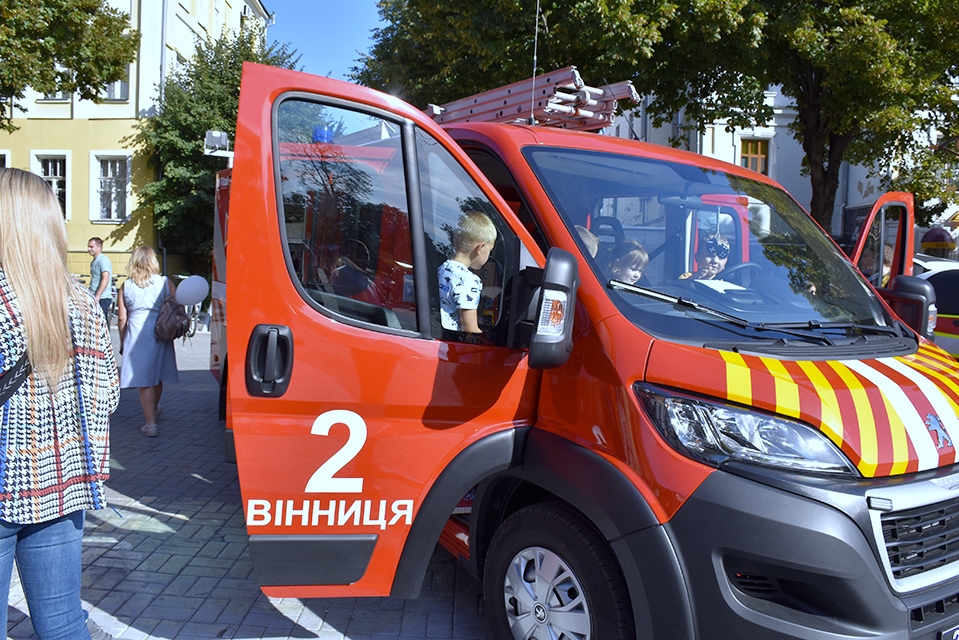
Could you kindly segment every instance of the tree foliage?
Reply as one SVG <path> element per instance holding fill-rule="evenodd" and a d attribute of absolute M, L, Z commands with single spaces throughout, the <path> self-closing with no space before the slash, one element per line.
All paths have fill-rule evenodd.
<path fill-rule="evenodd" d="M 373 46 L 350 76 L 359 83 L 390 92 L 424 109 L 429 103 L 440 104 L 531 76 L 536 35 L 536 0 L 477 0 L 473 2 L 436 2 L 432 0 L 379 0 L 380 14 L 386 26 L 373 32 Z M 664 23 L 673 13 L 672 5 L 664 0 L 627 0 L 579 1 L 560 0 L 542 3 L 539 25 L 537 53 L 539 73 L 573 64 L 589 78 L 610 74 L 620 81 L 633 73 L 638 63 L 651 55 L 651 44 L 657 42 Z M 621 42 L 633 44 L 624 48 Z"/>
<path fill-rule="evenodd" d="M 539 36 L 539 72 L 575 63 L 592 82 L 631 78 L 640 92 L 654 97 L 649 111 L 660 124 L 682 111 L 693 129 L 702 130 L 715 121 L 735 129 L 767 124 L 773 115 L 763 93 L 772 86 L 793 100 L 798 114 L 790 129 L 803 148 L 813 193 L 810 213 L 828 229 L 843 160 L 872 167 L 885 186 L 915 191 L 918 200 L 959 201 L 954 190 L 943 187 L 949 181 L 956 156 L 927 133 L 936 130 L 950 140 L 959 134 L 959 108 L 955 99 L 959 43 L 959 2 L 953 0 L 598 0 L 543 0 Z M 440 103 L 530 76 L 532 68 L 536 0 L 476 0 L 470 3 L 435 3 L 430 0 L 380 0 L 381 15 L 387 26 L 374 32 L 374 46 L 354 71 L 355 80 L 402 96 L 421 107 L 428 102 Z"/>
<path fill-rule="evenodd" d="M 227 166 L 224 158 L 203 155 L 203 144 L 206 130 L 225 131 L 234 140 L 243 62 L 248 61 L 294 69 L 299 57 L 287 44 L 263 46 L 263 30 L 257 27 L 248 27 L 237 33 L 227 33 L 215 41 L 198 41 L 192 58 L 171 73 L 163 84 L 156 115 L 139 121 L 133 140 L 134 147 L 149 159 L 149 164 L 159 172 L 156 179 L 140 189 L 140 203 L 136 213 L 140 215 L 152 210 L 155 224 L 165 247 L 185 254 L 198 265 L 208 262 L 212 251 L 215 186 L 215 173 Z"/>
<path fill-rule="evenodd" d="M 797 117 L 790 127 L 805 152 L 804 166 L 812 181 L 811 214 L 829 229 L 843 160 L 871 167 L 885 187 L 915 191 L 919 203 L 934 198 L 955 198 L 943 187 L 950 171 L 946 156 L 931 147 L 937 142 L 928 135 L 933 128 L 948 133 L 959 123 L 955 100 L 959 42 L 954 36 L 959 25 L 959 4 L 954 0 L 816 0 L 808 2 L 731 0 L 715 18 L 699 10 L 688 24 L 671 23 L 662 38 L 677 45 L 657 48 L 656 55 L 642 71 L 639 85 L 658 94 L 653 110 L 662 117 L 683 107 L 688 117 L 703 124 L 720 118 L 739 128 L 750 126 L 752 120 L 763 125 L 773 114 L 760 98 L 765 87 L 776 86 L 796 103 Z"/>
<path fill-rule="evenodd" d="M 139 43 L 139 33 L 130 30 L 130 17 L 106 5 L 106 0 L 3 0 L 0 4 L 0 130 L 13 131 L 17 128 L 12 124 L 13 108 L 23 108 L 21 102 L 28 87 L 43 93 L 72 92 L 82 99 L 99 102 L 107 84 L 127 78 L 128 65 L 134 61 Z"/>

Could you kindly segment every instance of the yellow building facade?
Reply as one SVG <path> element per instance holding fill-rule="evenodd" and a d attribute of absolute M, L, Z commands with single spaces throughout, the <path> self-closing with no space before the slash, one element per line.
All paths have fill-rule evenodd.
<path fill-rule="evenodd" d="M 130 16 L 131 26 L 142 34 L 137 59 L 129 66 L 127 80 L 107 86 L 102 104 L 84 101 L 72 95 L 28 92 L 23 101 L 24 111 L 15 111 L 13 122 L 18 129 L 12 133 L 0 132 L 0 167 L 14 167 L 31 171 L 43 177 L 57 194 L 64 211 L 69 244 L 68 266 L 71 272 L 88 278 L 91 259 L 86 249 L 89 238 L 98 237 L 104 241 L 104 252 L 113 262 L 114 274 L 122 277 L 132 249 L 141 244 L 153 246 L 165 264 L 167 256 L 149 211 L 137 211 L 139 190 L 155 178 L 155 168 L 148 166 L 147 159 L 134 152 L 132 140 L 139 119 L 155 114 L 160 81 L 193 54 L 196 39 L 216 39 L 226 30 L 238 30 L 247 20 L 267 24 L 268 12 L 261 0 L 108 0 L 108 4 Z M 170 275 L 176 274 L 176 259 L 161 266 Z"/>

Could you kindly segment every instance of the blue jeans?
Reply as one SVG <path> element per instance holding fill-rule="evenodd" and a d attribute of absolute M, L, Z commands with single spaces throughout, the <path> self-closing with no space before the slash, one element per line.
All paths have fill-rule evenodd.
<path fill-rule="evenodd" d="M 86 624 L 87 613 L 83 610 L 80 597 L 82 537 L 85 511 L 78 511 L 57 519 L 39 524 L 19 525 L 0 520 L 0 592 L 7 594 L 8 601 L 13 566 L 15 558 L 35 631 L 41 640 L 90 640 Z M 0 630 L 7 631 L 7 605 L 0 608 Z"/>
<path fill-rule="evenodd" d="M 104 314 L 108 321 L 110 320 L 110 308 L 112 304 L 112 298 L 100 298 L 98 301 Z"/>

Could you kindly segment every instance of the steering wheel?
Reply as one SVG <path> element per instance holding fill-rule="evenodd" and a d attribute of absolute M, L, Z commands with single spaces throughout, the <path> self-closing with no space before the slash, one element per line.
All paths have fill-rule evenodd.
<path fill-rule="evenodd" d="M 742 277 L 746 272 L 751 271 L 755 272 L 750 281 L 754 278 L 763 274 L 763 269 L 759 264 L 751 262 L 744 262 L 727 268 L 720 272 L 719 277 L 724 280 L 729 279 L 737 274 L 741 284 L 745 285 L 748 282 Z"/>

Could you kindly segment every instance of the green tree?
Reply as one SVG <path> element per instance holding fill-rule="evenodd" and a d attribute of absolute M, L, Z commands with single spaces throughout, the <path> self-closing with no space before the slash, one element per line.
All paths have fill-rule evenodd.
<path fill-rule="evenodd" d="M 797 117 L 790 127 L 805 152 L 804 168 L 809 174 L 812 188 L 811 215 L 829 229 L 843 160 L 871 167 L 886 187 L 915 191 L 919 203 L 934 198 L 955 198 L 943 187 L 951 172 L 946 154 L 936 152 L 927 132 L 934 128 L 949 133 L 959 124 L 959 110 L 955 101 L 959 43 L 954 36 L 959 25 L 959 4 L 954 0 L 818 0 L 797 3 L 790 0 L 720 0 L 690 5 L 689 18 L 669 24 L 662 37 L 671 46 L 657 46 L 650 63 L 641 70 L 637 85 L 657 95 L 652 110 L 663 119 L 680 109 L 700 126 L 723 118 L 733 127 L 748 127 L 753 121 L 764 125 L 772 115 L 761 94 L 767 87 L 776 86 L 796 103 Z"/>
<path fill-rule="evenodd" d="M 3 0 L 0 4 L 0 130 L 13 131 L 17 129 L 12 122 L 14 108 L 22 108 L 22 100 L 28 87 L 43 93 L 72 92 L 82 99 L 100 102 L 107 83 L 127 79 L 128 65 L 134 61 L 139 44 L 139 33 L 130 30 L 130 16 L 107 6 L 106 0 Z"/>
<path fill-rule="evenodd" d="M 681 111 L 693 131 L 719 121 L 734 129 L 767 124 L 773 115 L 763 96 L 766 88 L 777 87 L 795 102 L 797 117 L 790 129 L 803 148 L 813 194 L 810 209 L 814 218 L 829 228 L 843 160 L 875 168 L 886 186 L 914 190 L 920 203 L 933 198 L 959 201 L 954 190 L 945 190 L 955 159 L 925 133 L 935 128 L 949 136 L 959 133 L 959 105 L 954 101 L 959 53 L 959 3 L 955 0 L 683 0 L 545 0 L 539 32 L 540 71 L 575 63 L 592 83 L 631 77 L 640 92 L 654 97 L 649 111 L 660 125 Z M 470 3 L 433 3 L 428 0 L 380 0 L 381 14 L 388 26 L 374 32 L 374 46 L 354 72 L 355 80 L 402 95 L 419 106 L 443 102 L 531 75 L 535 4 L 534 0 L 476 0 Z"/>
<path fill-rule="evenodd" d="M 227 33 L 215 41 L 198 41 L 192 58 L 169 75 L 163 84 L 156 115 L 139 120 L 132 142 L 135 148 L 149 159 L 149 163 L 157 172 L 157 178 L 140 190 L 140 203 L 134 215 L 142 218 L 151 210 L 163 243 L 168 249 L 185 254 L 192 272 L 204 272 L 208 269 L 213 240 L 213 222 L 216 172 L 226 167 L 224 158 L 203 155 L 203 143 L 206 130 L 226 131 L 232 141 L 235 137 L 242 63 L 247 61 L 294 69 L 299 57 L 287 44 L 263 46 L 263 29 L 249 26 L 238 33 Z"/>
<path fill-rule="evenodd" d="M 352 71 L 351 77 L 357 82 L 392 93 L 423 109 L 430 103 L 440 104 L 531 76 L 536 36 L 536 0 L 476 0 L 472 2 L 436 2 L 432 0 L 379 0 L 380 14 L 385 26 L 374 31 L 372 48 Z M 539 73 L 574 64 L 589 79 L 609 74 L 615 82 L 626 78 L 652 53 L 651 44 L 657 42 L 663 22 L 673 15 L 673 6 L 666 0 L 620 0 L 582 1 L 558 0 L 542 3 L 537 48 Z"/>

